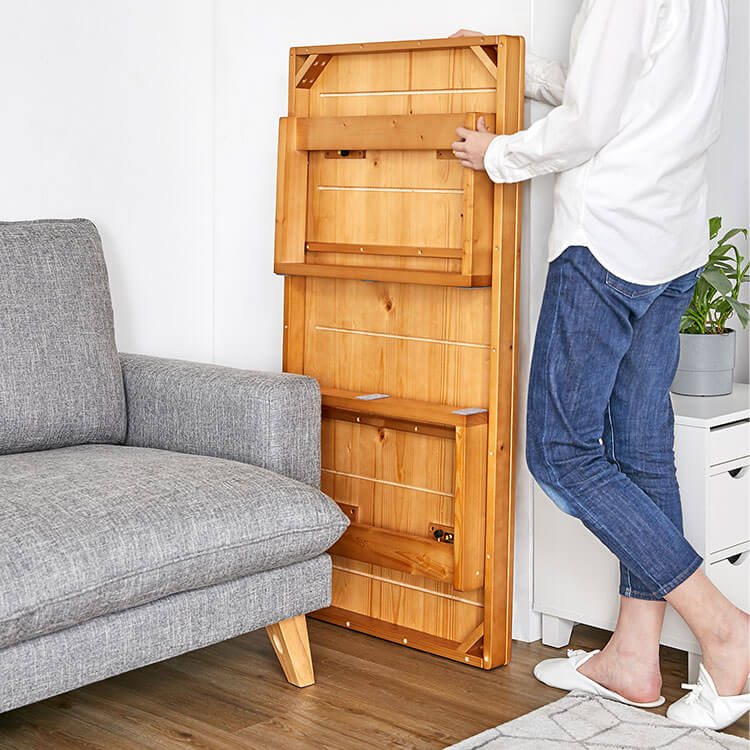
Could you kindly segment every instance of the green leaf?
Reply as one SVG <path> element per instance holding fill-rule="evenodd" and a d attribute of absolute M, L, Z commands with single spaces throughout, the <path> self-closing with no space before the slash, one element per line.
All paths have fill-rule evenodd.
<path fill-rule="evenodd" d="M 710 239 L 715 239 L 719 232 L 721 228 L 722 224 L 722 217 L 714 217 L 709 220 Z"/>
<path fill-rule="evenodd" d="M 718 245 L 723 245 L 730 239 L 740 234 L 744 235 L 746 240 L 748 235 L 748 230 L 744 228 L 736 228 L 731 230 L 719 241 Z"/>
<path fill-rule="evenodd" d="M 729 304 L 741 323 L 743 328 L 746 327 L 750 318 L 750 304 L 738 301 L 730 297 L 726 298 L 726 300 Z"/>
<path fill-rule="evenodd" d="M 723 273 L 717 270 L 708 268 L 703 271 L 702 277 L 715 289 L 721 294 L 723 295 L 731 293 L 733 286 Z"/>
<path fill-rule="evenodd" d="M 712 258 L 714 256 L 722 258 L 727 256 L 731 252 L 737 252 L 736 246 L 731 244 L 719 244 L 714 250 L 711 254 Z"/>

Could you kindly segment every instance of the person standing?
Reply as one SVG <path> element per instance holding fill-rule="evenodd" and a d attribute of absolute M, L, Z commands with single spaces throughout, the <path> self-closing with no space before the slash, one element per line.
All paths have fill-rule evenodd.
<path fill-rule="evenodd" d="M 558 172 L 554 196 L 554 219 L 548 246 L 548 271 L 532 356 L 527 409 L 526 463 L 538 484 L 563 511 L 580 519 L 620 560 L 620 610 L 616 630 L 602 651 L 569 651 L 568 659 L 548 659 L 535 666 L 534 674 L 544 683 L 569 690 L 580 689 L 642 707 L 662 704 L 658 646 L 667 601 L 679 612 L 699 641 L 703 653 L 697 685 L 668 709 L 668 716 L 689 725 L 723 729 L 750 709 L 750 695 L 741 693 L 750 679 L 750 616 L 728 601 L 701 570 L 702 559 L 685 538 L 673 455 L 674 422 L 669 390 L 678 365 L 680 320 L 709 255 L 706 166 L 708 149 L 719 136 L 728 42 L 728 0 L 583 0 L 572 30 L 568 65 L 527 54 L 526 94 L 556 107 L 526 130 L 510 135 L 492 135 L 481 119 L 476 130 L 459 128 L 453 152 L 464 167 L 486 171 L 494 182 L 511 183 Z M 452 36 L 478 35 L 463 29 Z"/>

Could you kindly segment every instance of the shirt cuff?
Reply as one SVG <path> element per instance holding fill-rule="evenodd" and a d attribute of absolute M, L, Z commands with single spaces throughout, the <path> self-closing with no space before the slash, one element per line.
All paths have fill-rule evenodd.
<path fill-rule="evenodd" d="M 506 148 L 508 136 L 501 135 L 497 135 L 490 143 L 484 155 L 484 167 L 491 180 L 496 183 L 503 183 L 512 181 L 508 177 L 507 173 L 503 169 L 503 164 Z"/>
<path fill-rule="evenodd" d="M 565 169 L 564 161 L 547 159 L 521 166 L 512 163 L 518 159 L 514 153 L 518 147 L 518 139 L 524 136 L 527 131 L 519 131 L 515 134 L 503 135 L 497 135 L 490 143 L 485 153 L 484 160 L 484 167 L 491 180 L 496 183 L 519 183 L 540 176 L 561 171 Z"/>

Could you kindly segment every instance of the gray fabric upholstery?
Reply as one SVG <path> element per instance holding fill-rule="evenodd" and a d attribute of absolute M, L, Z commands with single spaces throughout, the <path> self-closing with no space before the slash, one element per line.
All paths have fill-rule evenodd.
<path fill-rule="evenodd" d="M 221 457 L 254 464 L 320 488 L 320 445 L 321 397 L 318 382 L 310 377 L 287 373 L 268 373 L 126 354 L 121 356 L 126 392 L 128 416 L 127 444 Z"/>
<path fill-rule="evenodd" d="M 0 648 L 175 593 L 205 586 L 316 557 L 331 546 L 349 523 L 336 504 L 319 490 L 259 467 L 222 459 L 125 446 L 89 445 L 0 457 Z"/>
<path fill-rule="evenodd" d="M 90 221 L 80 220 L 0 223 L 0 454 L 98 442 L 122 443 L 125 437 L 126 421 L 122 377 L 114 340 L 113 319 L 107 274 L 98 231 Z"/>
<path fill-rule="evenodd" d="M 273 623 L 330 605 L 331 592 L 331 562 L 326 554 L 301 563 L 252 575 L 229 582 L 174 595 L 115 614 L 98 617 L 77 626 L 40 637 L 0 650 L 0 712 L 49 697 L 104 678 L 239 635 Z M 284 679 L 279 669 L 278 680 Z"/>
<path fill-rule="evenodd" d="M 345 530 L 349 520 L 320 489 L 320 388 L 314 379 L 297 375 L 253 372 L 117 353 L 107 275 L 99 234 L 91 221 L 79 220 L 0 223 L 0 712 L 328 605 L 331 597 L 331 561 L 325 552 Z"/>

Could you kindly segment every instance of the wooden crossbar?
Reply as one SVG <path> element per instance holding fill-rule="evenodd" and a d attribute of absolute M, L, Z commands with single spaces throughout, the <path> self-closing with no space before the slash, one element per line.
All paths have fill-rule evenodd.
<path fill-rule="evenodd" d="M 471 127 L 480 113 L 446 114 L 345 116 L 341 117 L 288 118 L 296 120 L 296 149 L 304 151 L 322 151 L 339 149 L 384 150 L 428 150 L 449 149 L 457 139 L 456 128 L 463 126 Z M 484 113 L 485 121 L 489 129 L 494 128 L 495 118 L 493 114 Z"/>
<path fill-rule="evenodd" d="M 469 654 L 459 648 L 460 642 L 441 638 L 419 630 L 398 625 L 378 619 L 332 606 L 317 611 L 311 615 L 319 619 L 345 627 L 350 628 L 394 642 L 477 667 L 484 667 L 482 656 Z"/>
<path fill-rule="evenodd" d="M 468 426 L 487 423 L 488 416 L 487 411 L 468 415 L 454 413 L 458 407 L 414 400 L 390 397 L 374 400 L 364 400 L 356 398 L 360 393 L 337 388 L 321 387 L 322 403 L 323 407 L 333 407 L 365 413 L 391 417 L 434 425 Z"/>
<path fill-rule="evenodd" d="M 463 248 L 435 247 L 424 247 L 360 244 L 353 244 L 326 242 L 307 242 L 305 246 L 306 251 L 310 253 L 348 253 L 360 255 L 375 255 L 434 258 L 452 258 L 461 259 L 463 255 Z"/>
<path fill-rule="evenodd" d="M 453 582 L 453 545 L 426 538 L 403 534 L 364 524 L 352 523 L 344 534 L 329 551 L 343 557 L 445 582 Z"/>
<path fill-rule="evenodd" d="M 497 45 L 501 37 L 494 35 L 484 35 L 475 37 L 444 37 L 428 39 L 397 41 L 356 43 L 332 45 L 314 45 L 294 47 L 290 48 L 290 55 L 325 54 L 367 54 L 383 52 L 392 52 L 445 49 L 460 49 L 479 44 L 484 45 Z"/>

